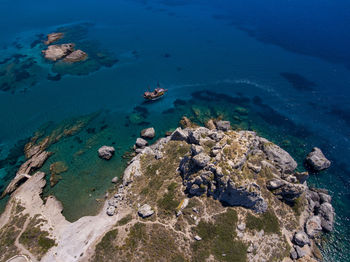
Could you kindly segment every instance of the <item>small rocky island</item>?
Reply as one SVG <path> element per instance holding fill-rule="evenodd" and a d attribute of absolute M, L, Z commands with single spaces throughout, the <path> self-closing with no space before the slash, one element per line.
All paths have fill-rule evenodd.
<path fill-rule="evenodd" d="M 96 216 L 84 217 L 73 223 L 68 222 L 61 213 L 63 207 L 52 195 L 44 202 L 40 196 L 46 182 L 44 173 L 31 168 L 37 164 L 34 159 L 38 158 L 39 164 L 51 156 L 44 154 L 42 148 L 31 144 L 30 160 L 17 176 L 21 183 L 12 183 L 6 192 L 12 193 L 6 209 L 0 218 L 0 260 L 4 261 L 15 255 L 24 255 L 34 261 L 241 261 L 322 261 L 322 256 L 317 244 L 322 234 L 333 230 L 335 216 L 330 197 L 326 190 L 307 187 L 308 172 L 297 172 L 297 163 L 286 151 L 252 131 L 233 131 L 228 121 L 210 120 L 205 127 L 198 127 L 185 118 L 181 120 L 182 126 L 149 146 L 146 140 L 154 138 L 155 130 L 151 128 L 143 130 L 134 147 L 135 155 L 129 162 L 122 179 L 113 179 L 114 189 L 108 193 L 102 210 Z M 114 149 L 103 146 L 96 156 L 107 159 L 112 157 Z"/>
<path fill-rule="evenodd" d="M 83 51 L 79 49 L 75 51 L 75 44 L 73 43 L 58 44 L 54 45 L 49 45 L 63 38 L 65 34 L 61 33 L 52 33 L 47 35 L 47 39 L 49 39 L 44 43 L 49 46 L 46 50 L 42 50 L 42 52 L 45 58 L 49 60 L 54 62 L 62 59 L 62 61 L 69 63 L 73 63 L 81 61 L 83 61 L 87 58 L 87 54 Z"/>

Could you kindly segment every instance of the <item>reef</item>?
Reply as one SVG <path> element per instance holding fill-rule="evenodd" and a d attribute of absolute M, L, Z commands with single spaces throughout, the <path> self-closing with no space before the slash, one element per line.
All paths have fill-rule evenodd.
<path fill-rule="evenodd" d="M 88 31 L 92 25 L 87 23 L 80 24 L 57 28 L 54 33 L 47 34 L 46 40 L 44 34 L 37 34 L 33 36 L 33 40 L 30 44 L 20 39 L 16 40 L 21 42 L 21 47 L 13 53 L 10 53 L 0 61 L 0 91 L 13 93 L 20 92 L 25 92 L 42 80 L 47 78 L 48 80 L 59 81 L 63 75 L 87 75 L 104 67 L 111 67 L 118 62 L 114 54 L 109 51 L 102 48 L 99 42 L 88 37 Z M 44 59 L 35 54 L 43 53 Z"/>
<path fill-rule="evenodd" d="M 43 201 L 40 196 L 46 183 L 45 174 L 37 171 L 31 163 L 41 163 L 47 154 L 48 144 L 62 137 L 62 130 L 65 135 L 74 134 L 82 128 L 62 127 L 45 137 L 38 133 L 24 148 L 29 163 L 20 168 L 32 174 L 14 188 L 5 211 L 0 218 L 0 234 L 4 236 L 14 232 L 13 237 L 1 246 L 12 252 L 7 255 L 1 254 L 2 259 L 18 254 L 25 254 L 33 260 L 50 261 L 57 259 L 64 261 L 115 261 L 116 256 L 121 261 L 169 260 L 184 261 L 283 261 L 318 261 L 322 258 L 317 245 L 324 232 L 333 231 L 334 211 L 328 191 L 307 187 L 308 172 L 298 172 L 296 162 L 288 152 L 252 131 L 236 130 L 232 129 L 230 122 L 219 119 L 208 119 L 205 128 L 192 123 L 190 119 L 183 118 L 180 127 L 150 145 L 143 138 L 138 138 L 136 155 L 130 160 L 121 180 L 113 178 L 113 187 L 108 193 L 102 208 L 96 216 L 86 216 L 70 224 L 62 215 L 62 204 L 51 195 Z M 66 172 L 68 168 L 64 162 L 55 162 L 50 165 L 51 176 Z M 153 137 L 155 129 L 143 129 L 140 135 L 149 139 Z M 237 109 L 243 116 L 246 110 Z M 20 221 L 12 228 L 13 221 Z M 100 156 L 95 153 L 96 160 Z"/>

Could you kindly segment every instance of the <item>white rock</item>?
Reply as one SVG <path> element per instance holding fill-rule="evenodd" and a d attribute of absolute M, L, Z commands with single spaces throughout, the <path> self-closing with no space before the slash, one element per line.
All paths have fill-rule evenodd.
<path fill-rule="evenodd" d="M 138 209 L 138 214 L 143 218 L 149 217 L 150 216 L 154 214 L 154 211 L 152 209 L 150 205 L 146 204 L 143 205 L 143 206 Z"/>
<path fill-rule="evenodd" d="M 200 241 L 203 239 L 199 236 L 197 234 L 194 238 L 195 240 Z"/>
<path fill-rule="evenodd" d="M 112 216 L 114 215 L 115 211 L 115 207 L 113 206 L 109 206 L 107 209 L 107 213 L 106 211 L 107 215 Z"/>
<path fill-rule="evenodd" d="M 113 155 L 115 151 L 114 147 L 110 146 L 102 146 L 102 147 L 98 149 L 98 153 L 99 157 L 104 159 L 109 160 Z"/>
<path fill-rule="evenodd" d="M 152 126 L 151 128 L 147 128 L 142 130 L 140 135 L 141 135 L 142 138 L 149 139 L 153 139 L 155 136 L 155 130 Z"/>

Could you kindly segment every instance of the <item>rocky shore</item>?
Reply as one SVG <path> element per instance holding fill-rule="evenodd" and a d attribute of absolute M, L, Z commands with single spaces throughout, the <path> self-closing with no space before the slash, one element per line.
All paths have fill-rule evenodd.
<path fill-rule="evenodd" d="M 39 196 L 45 183 L 45 174 L 41 172 L 34 173 L 25 183 L 19 186 L 18 177 L 7 192 L 13 194 L 5 212 L 0 219 L 1 234 L 5 232 L 14 217 L 24 220 L 22 227 L 18 226 L 18 236 L 11 247 L 14 255 L 22 253 L 28 255 L 34 261 L 39 258 L 43 261 L 115 261 L 115 257 L 119 257 L 121 261 L 167 261 L 176 259 L 180 261 L 289 261 L 320 261 L 322 257 L 317 247 L 317 243 L 324 232 L 332 231 L 335 214 L 328 191 L 307 187 L 308 172 L 297 172 L 297 163 L 286 151 L 251 131 L 233 131 L 228 121 L 209 120 L 206 127 L 197 127 L 188 121 L 182 121 L 183 126 L 149 146 L 147 139 L 153 139 L 156 131 L 152 128 L 143 130 L 134 147 L 136 155 L 129 163 L 120 182 L 115 177 L 113 191 L 108 193 L 103 208 L 96 217 L 84 217 L 73 223 L 69 223 L 61 214 L 62 206 L 52 196 L 44 203 Z M 29 248 L 18 243 L 30 220 L 38 216 L 43 222 L 38 226 L 45 236 L 54 243 L 44 254 L 34 252 L 36 246 Z M 26 150 L 30 162 L 20 168 L 27 170 L 30 166 L 40 167 L 39 155 L 47 151 L 31 147 Z M 111 159 L 115 148 L 101 147 L 96 157 Z"/>

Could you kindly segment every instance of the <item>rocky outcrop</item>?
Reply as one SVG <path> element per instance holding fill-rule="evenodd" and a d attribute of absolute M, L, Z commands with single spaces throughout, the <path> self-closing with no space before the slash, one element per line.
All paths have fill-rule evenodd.
<path fill-rule="evenodd" d="M 272 203 L 276 204 L 276 198 L 283 202 L 277 205 L 283 205 L 284 211 L 289 215 L 285 218 L 294 220 L 300 206 L 300 225 L 296 226 L 291 224 L 283 228 L 292 245 L 291 255 L 292 259 L 313 259 L 312 248 L 316 237 L 323 231 L 332 231 L 334 220 L 334 211 L 330 203 L 331 198 L 326 191 L 313 189 L 308 187 L 306 181 L 309 176 L 308 172 L 299 172 L 295 171 L 297 164 L 287 152 L 276 145 L 250 131 L 232 131 L 228 127 L 226 131 L 201 127 L 193 128 L 177 128 L 173 133 L 150 146 L 144 144 L 138 155 L 131 160 L 130 164 L 124 173 L 123 184 L 129 186 L 135 180 L 138 189 L 141 185 L 139 181 L 150 180 L 149 174 L 143 179 L 143 173 L 148 162 L 157 163 L 155 159 L 149 160 L 151 155 L 156 159 L 160 156 L 166 159 L 170 156 L 165 153 L 174 151 L 161 151 L 166 143 L 172 143 L 180 148 L 185 144 L 188 152 L 179 157 L 175 155 L 179 162 L 177 170 L 181 176 L 183 185 L 182 189 L 186 199 L 190 199 L 197 196 L 206 196 L 222 202 L 226 206 L 238 206 L 250 209 L 258 214 L 273 210 L 280 218 L 275 206 L 267 206 Z M 141 217 L 146 217 L 156 212 L 147 204 L 139 208 L 138 212 Z M 240 220 L 237 230 L 238 238 L 244 238 L 246 233 L 244 220 Z M 178 218 L 186 213 L 186 209 L 182 210 L 181 201 L 175 213 Z M 190 217 L 197 223 L 198 210 Z M 252 246 L 250 253 L 257 249 Z M 259 236 L 263 236 L 264 232 L 259 232 Z"/>
<path fill-rule="evenodd" d="M 186 130 L 180 129 L 182 128 L 177 128 L 171 135 L 171 140 L 178 141 L 187 141 L 188 137 L 188 131 Z"/>
<path fill-rule="evenodd" d="M 49 45 L 63 38 L 63 33 L 58 32 L 56 33 L 51 33 L 47 35 L 47 41 L 43 42 L 46 44 L 44 45 Z"/>
<path fill-rule="evenodd" d="M 319 214 L 321 218 L 321 225 L 324 230 L 328 232 L 332 231 L 333 230 L 334 218 L 334 210 L 331 204 L 327 202 L 323 203 L 322 203 L 318 211 Z"/>
<path fill-rule="evenodd" d="M 294 238 L 293 239 L 294 243 L 301 247 L 303 247 L 305 245 L 309 245 L 310 243 L 310 241 L 307 235 L 304 231 L 299 231 L 294 234 Z"/>
<path fill-rule="evenodd" d="M 305 230 L 307 234 L 310 238 L 314 238 L 317 235 L 322 231 L 321 222 L 321 220 L 319 216 L 312 216 L 306 221 L 305 226 Z"/>
<path fill-rule="evenodd" d="M 289 155 L 289 153 L 284 150 L 276 145 L 267 140 L 263 138 L 260 138 L 260 140 L 261 148 L 266 155 L 269 160 L 273 162 L 280 171 L 284 173 L 291 173 L 297 168 L 297 164 L 295 160 Z"/>
<path fill-rule="evenodd" d="M 102 146 L 102 147 L 98 149 L 98 153 L 99 157 L 104 159 L 107 160 L 111 159 L 115 152 L 115 148 L 111 146 Z"/>
<path fill-rule="evenodd" d="M 322 151 L 319 148 L 315 147 L 314 147 L 310 153 L 307 156 L 305 160 L 305 163 L 308 168 L 314 171 L 321 171 L 326 169 L 330 167 L 331 163 L 324 155 Z"/>
<path fill-rule="evenodd" d="M 180 164 L 179 169 L 182 175 L 186 189 L 189 195 L 196 196 L 206 194 L 227 204 L 233 206 L 241 206 L 250 208 L 259 213 L 267 211 L 267 204 L 261 195 L 261 187 L 254 182 L 249 180 L 243 181 L 235 181 L 237 174 L 241 172 L 241 169 L 247 159 L 247 156 L 252 148 L 257 148 L 257 142 L 255 134 L 248 132 L 243 132 L 235 133 L 235 136 L 226 135 L 222 132 L 217 130 L 210 130 L 204 127 L 200 127 L 195 129 L 177 129 L 170 138 L 176 141 L 173 137 L 180 138 L 191 144 L 191 156 L 183 158 Z M 228 139 L 234 146 L 238 153 L 231 152 L 231 146 L 226 144 Z M 225 165 L 229 162 L 228 170 L 222 170 L 221 164 Z M 208 145 L 212 148 L 208 151 Z M 250 134 L 250 139 L 246 140 Z M 212 158 L 213 154 L 217 157 Z"/>
<path fill-rule="evenodd" d="M 306 221 L 305 226 L 306 232 L 310 237 L 314 237 L 316 235 L 322 230 L 329 232 L 333 230 L 334 220 L 335 214 L 334 209 L 331 204 L 331 196 L 328 195 L 327 191 L 320 189 L 316 189 L 312 188 L 307 190 L 306 197 L 307 201 L 309 210 L 311 214 L 310 218 Z"/>
<path fill-rule="evenodd" d="M 138 209 L 138 213 L 140 217 L 145 218 L 152 216 L 154 214 L 154 210 L 152 210 L 151 206 L 147 204 L 145 204 Z"/>
<path fill-rule="evenodd" d="M 155 130 L 152 126 L 151 128 L 147 128 L 142 130 L 140 134 L 141 136 L 141 138 L 146 139 L 153 139 L 155 136 Z"/>
<path fill-rule="evenodd" d="M 38 150 L 40 151 L 36 151 L 36 154 L 32 155 L 30 159 L 29 159 L 24 163 L 21 166 L 17 172 L 16 176 L 15 177 L 10 183 L 4 191 L 1 196 L 1 198 L 8 194 L 10 194 L 17 189 L 18 186 L 29 178 L 30 178 L 31 173 L 32 174 L 41 167 L 42 167 L 45 162 L 52 154 L 51 152 L 43 151 Z"/>
<path fill-rule="evenodd" d="M 280 179 L 275 179 L 267 181 L 266 187 L 275 195 L 281 200 L 285 201 L 286 203 L 293 204 L 295 201 L 297 199 L 306 191 L 307 187 L 306 185 L 302 184 L 288 182 L 288 181 Z"/>
<path fill-rule="evenodd" d="M 68 44 L 52 45 L 47 47 L 47 49 L 42 51 L 44 55 L 45 58 L 52 61 L 56 61 L 61 59 L 65 57 L 74 51 L 74 44 L 70 43 Z"/>
<path fill-rule="evenodd" d="M 79 49 L 72 52 L 65 57 L 64 57 L 63 61 L 67 63 L 73 63 L 86 60 L 88 56 L 85 52 Z"/>

